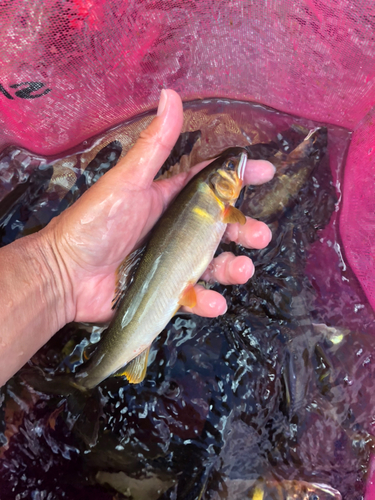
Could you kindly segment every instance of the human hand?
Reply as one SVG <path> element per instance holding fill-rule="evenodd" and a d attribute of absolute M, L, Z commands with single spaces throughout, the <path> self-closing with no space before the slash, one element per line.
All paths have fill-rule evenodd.
<path fill-rule="evenodd" d="M 181 131 L 183 120 L 182 100 L 173 90 L 162 91 L 157 116 L 139 138 L 134 146 L 122 160 L 93 186 L 72 206 L 53 220 L 43 231 L 54 253 L 62 283 L 66 321 L 106 322 L 112 317 L 111 305 L 114 294 L 117 268 L 127 255 L 133 251 L 152 228 L 168 204 L 193 176 L 209 162 L 201 163 L 189 171 L 171 178 L 154 182 L 154 177 L 168 156 Z M 254 267 L 250 259 L 245 256 L 234 257 L 231 253 L 224 253 L 212 261 L 202 279 L 219 281 L 224 284 L 244 283 L 253 275 Z M 271 240 L 271 232 L 264 223 L 248 218 L 245 225 L 229 224 L 224 238 L 239 243 L 248 248 L 264 248 Z M 197 304 L 193 309 L 185 309 L 203 316 L 213 317 L 226 312 L 226 300 L 219 294 L 196 284 Z M 247 164 L 244 184 L 260 184 L 273 178 L 275 169 L 269 162 L 249 160 Z"/>

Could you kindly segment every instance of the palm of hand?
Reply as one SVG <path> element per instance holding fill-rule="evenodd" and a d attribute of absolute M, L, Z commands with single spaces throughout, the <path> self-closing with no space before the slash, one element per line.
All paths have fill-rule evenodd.
<path fill-rule="evenodd" d="M 69 296 L 66 314 L 67 321 L 106 322 L 112 317 L 111 305 L 114 295 L 117 267 L 136 248 L 151 229 L 171 200 L 197 171 L 204 167 L 207 162 L 193 168 L 189 173 L 181 174 L 170 179 L 153 182 L 154 177 L 169 154 L 179 135 L 183 121 L 182 102 L 174 91 L 167 91 L 164 95 L 167 99 L 164 110 L 140 136 L 136 144 L 120 162 L 108 172 L 71 207 L 53 221 L 46 229 L 53 241 L 53 246 L 65 276 L 65 287 Z M 247 257 L 235 257 L 231 254 L 222 254 L 211 266 L 209 278 L 225 283 L 247 282 L 254 270 L 252 263 Z M 249 219 L 242 229 L 236 228 L 237 224 L 230 225 L 228 233 L 230 239 L 249 247 L 262 248 L 270 241 L 270 231 L 263 223 Z M 215 316 L 226 311 L 226 300 L 216 292 L 197 287 L 197 306 L 191 311 L 206 316 Z M 248 162 L 244 183 L 261 183 L 271 179 L 274 173 L 274 167 L 267 162 Z"/>
<path fill-rule="evenodd" d="M 75 293 L 77 298 L 75 321 L 107 321 L 111 314 L 111 302 L 114 296 L 116 271 L 121 263 L 140 243 L 161 215 L 165 203 L 162 190 L 159 189 L 156 183 L 144 189 L 132 188 L 126 183 L 124 189 L 118 189 L 119 173 L 114 171 L 114 175 L 103 179 L 104 189 L 100 181 L 76 203 L 73 216 L 68 209 L 62 216 L 60 241 L 64 250 L 64 259 L 69 258 L 70 280 L 77 284 Z M 118 186 L 111 194 L 107 194 L 112 186 Z M 90 197 L 96 198 L 94 206 Z"/>

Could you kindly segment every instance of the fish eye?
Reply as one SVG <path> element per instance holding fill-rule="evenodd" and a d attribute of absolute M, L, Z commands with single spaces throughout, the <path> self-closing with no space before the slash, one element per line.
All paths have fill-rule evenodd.
<path fill-rule="evenodd" d="M 228 170 L 233 171 L 235 170 L 235 165 L 233 161 L 231 160 L 228 161 L 226 166 Z"/>
<path fill-rule="evenodd" d="M 311 494 L 309 497 L 309 500 L 319 500 L 319 495 L 318 495 L 314 493 L 315 494 Z"/>
<path fill-rule="evenodd" d="M 169 383 L 168 387 L 166 387 L 164 394 L 167 398 L 173 399 L 177 399 L 181 391 L 180 387 L 176 381 L 172 380 Z"/>

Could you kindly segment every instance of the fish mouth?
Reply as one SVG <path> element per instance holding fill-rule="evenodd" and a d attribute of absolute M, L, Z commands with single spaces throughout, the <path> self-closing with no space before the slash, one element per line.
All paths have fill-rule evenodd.
<path fill-rule="evenodd" d="M 309 131 L 308 135 L 305 137 L 304 141 L 306 141 L 310 140 L 311 137 L 317 132 L 321 130 L 321 127 L 317 127 Z"/>
<path fill-rule="evenodd" d="M 245 153 L 241 153 L 240 159 L 239 162 L 237 169 L 237 174 L 239 179 L 242 181 L 244 180 L 244 176 L 246 167 L 247 159 L 247 154 Z"/>

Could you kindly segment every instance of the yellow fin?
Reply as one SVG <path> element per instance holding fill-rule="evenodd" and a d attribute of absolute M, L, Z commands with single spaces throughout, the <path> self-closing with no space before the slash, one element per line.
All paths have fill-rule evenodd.
<path fill-rule="evenodd" d="M 139 383 L 143 381 L 145 377 L 147 368 L 148 358 L 150 347 L 148 347 L 140 354 L 126 365 L 126 367 L 115 374 L 117 376 L 125 376 L 130 383 L 135 384 Z"/>
<path fill-rule="evenodd" d="M 197 298 L 195 290 L 193 286 L 189 285 L 185 290 L 181 296 L 178 303 L 182 306 L 190 307 L 191 308 L 195 306 L 197 302 Z"/>
<path fill-rule="evenodd" d="M 226 223 L 239 223 L 243 225 L 246 223 L 246 217 L 240 210 L 230 205 L 224 210 L 223 217 L 223 222 Z"/>
<path fill-rule="evenodd" d="M 263 500 L 264 496 L 264 491 L 259 487 L 257 485 L 254 491 L 252 499 L 255 500 Z"/>

